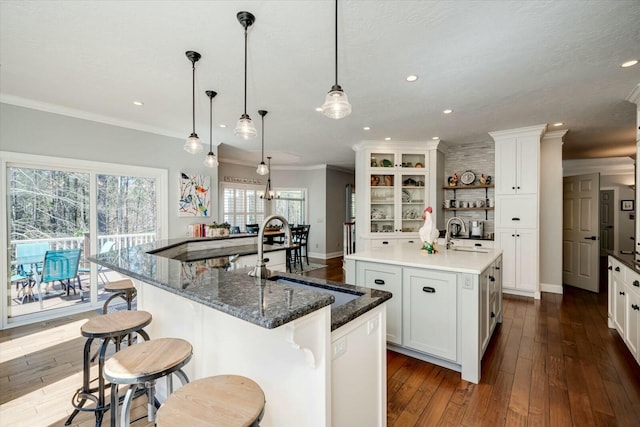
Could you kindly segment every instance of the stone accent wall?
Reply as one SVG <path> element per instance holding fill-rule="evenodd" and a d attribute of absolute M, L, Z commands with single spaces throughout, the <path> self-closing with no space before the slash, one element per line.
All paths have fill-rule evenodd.
<path fill-rule="evenodd" d="M 495 142 L 490 141 L 455 145 L 449 145 L 444 162 L 444 181 L 446 185 L 450 176 L 457 172 L 459 176 L 468 169 L 476 173 L 476 181 L 478 185 L 481 174 L 494 178 L 495 166 Z M 480 220 L 484 222 L 484 233 L 494 233 L 494 211 L 471 210 L 469 211 L 456 211 L 456 215 L 468 225 L 470 220 Z M 479 199 L 485 199 L 485 189 L 462 190 L 458 188 L 455 192 L 455 200 L 475 201 Z M 454 190 L 441 190 L 445 192 L 443 199 L 454 199 Z M 486 190 L 487 197 L 491 198 L 495 197 L 494 187 Z M 444 212 L 445 222 L 455 214 L 452 210 Z"/>

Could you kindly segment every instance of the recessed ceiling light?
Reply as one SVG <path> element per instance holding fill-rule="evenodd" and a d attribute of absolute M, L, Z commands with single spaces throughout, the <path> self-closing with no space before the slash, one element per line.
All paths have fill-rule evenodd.
<path fill-rule="evenodd" d="M 371 129 L 369 126 L 365 126 L 364 128 L 363 126 L 363 130 L 367 131 Z"/>
<path fill-rule="evenodd" d="M 411 82 L 416 82 L 414 81 L 418 80 L 418 76 L 416 75 L 410 75 L 406 77 L 406 81 Z"/>
<path fill-rule="evenodd" d="M 141 101 L 133 101 L 133 104 L 137 106 L 142 106 L 145 104 Z"/>
<path fill-rule="evenodd" d="M 562 122 L 556 122 L 558 123 L 554 123 L 553 126 L 558 127 L 564 125 L 564 123 Z"/>
<path fill-rule="evenodd" d="M 219 127 L 221 128 L 225 128 L 228 126 L 225 124 L 219 124 Z"/>
<path fill-rule="evenodd" d="M 623 68 L 625 68 L 633 66 L 637 64 L 638 64 L 639 61 L 637 60 L 630 60 L 625 62 L 620 65 Z"/>
<path fill-rule="evenodd" d="M 440 138 L 438 136 L 434 136 L 433 138 L 432 136 L 432 140 L 437 140 Z"/>
<path fill-rule="evenodd" d="M 322 108 L 320 107 L 316 107 L 315 110 L 317 112 L 322 112 Z"/>
<path fill-rule="evenodd" d="M 442 111 L 444 112 L 442 113 L 446 114 L 450 114 L 454 111 L 451 109 L 446 109 Z"/>
<path fill-rule="evenodd" d="M 389 137 L 385 137 L 386 142 L 387 141 L 391 140 L 391 138 Z"/>

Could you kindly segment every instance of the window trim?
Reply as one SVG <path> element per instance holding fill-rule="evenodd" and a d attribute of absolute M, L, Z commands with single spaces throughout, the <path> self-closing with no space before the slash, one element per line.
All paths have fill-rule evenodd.
<path fill-rule="evenodd" d="M 219 208 L 218 217 L 220 220 L 220 222 L 223 222 L 225 213 L 224 210 L 224 191 L 228 188 L 233 189 L 237 189 L 254 190 L 259 198 L 258 192 L 259 193 L 263 191 L 263 187 L 262 185 L 227 182 L 219 182 L 219 197 L 218 204 Z M 264 218 L 270 215 L 270 207 L 267 203 L 263 202 L 263 210 L 262 214 Z M 247 224 L 240 224 L 241 229 Z M 256 211 L 256 216 L 260 213 Z"/>
<path fill-rule="evenodd" d="M 97 236 L 97 193 L 96 176 L 101 174 L 131 176 L 138 176 L 157 180 L 156 202 L 158 207 L 157 214 L 157 232 L 158 240 L 168 239 L 168 169 L 128 165 L 67 158 L 55 157 L 5 151 L 0 151 L 0 221 L 2 225 L 0 229 L 0 245 L 2 249 L 0 255 L 0 262 L 2 266 L 0 273 L 4 279 L 0 291 L 0 298 L 3 302 L 0 306 L 1 325 L 2 329 L 54 318 L 78 312 L 82 312 L 88 309 L 98 308 L 101 304 L 91 302 L 86 306 L 71 307 L 61 310 L 48 310 L 9 319 L 6 305 L 7 297 L 7 289 L 5 280 L 9 277 L 8 266 L 8 194 L 7 190 L 8 180 L 8 168 L 52 169 L 85 173 L 90 174 L 90 232 L 92 236 Z M 98 253 L 96 241 L 91 239 L 91 253 Z"/>
<path fill-rule="evenodd" d="M 304 208 L 303 217 L 304 215 L 303 222 L 305 224 L 310 224 L 309 221 L 308 202 L 309 204 L 308 192 L 308 188 L 304 187 L 274 187 L 274 191 L 278 194 L 279 192 L 288 191 L 303 191 L 303 210 Z M 300 200 L 298 199 L 288 199 L 291 200 Z"/>

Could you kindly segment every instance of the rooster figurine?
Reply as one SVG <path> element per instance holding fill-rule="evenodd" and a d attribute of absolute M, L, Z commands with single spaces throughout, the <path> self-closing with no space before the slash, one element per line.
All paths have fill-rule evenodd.
<path fill-rule="evenodd" d="M 429 205 L 424 211 L 423 217 L 425 221 L 424 225 L 419 229 L 419 235 L 423 244 L 422 249 L 427 251 L 429 253 L 436 253 L 437 251 L 436 243 L 439 236 L 439 232 L 431 216 L 432 209 Z"/>

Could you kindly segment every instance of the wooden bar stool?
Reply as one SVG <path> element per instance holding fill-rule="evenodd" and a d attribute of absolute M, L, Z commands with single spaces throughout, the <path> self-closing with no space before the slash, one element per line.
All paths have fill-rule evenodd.
<path fill-rule="evenodd" d="M 166 377 L 168 395 L 173 392 L 172 374 L 176 375 L 184 386 L 188 382 L 188 378 L 181 368 L 187 364 L 192 356 L 192 345 L 183 339 L 169 338 L 162 338 L 148 341 L 129 347 L 116 353 L 105 363 L 104 372 L 104 377 L 111 382 L 111 426 L 116 427 L 118 423 L 118 384 L 129 385 L 123 400 L 120 426 L 130 426 L 130 407 L 134 394 L 139 387 L 147 390 L 148 402 L 148 421 L 153 422 L 155 418 L 155 383 L 158 378 Z"/>
<path fill-rule="evenodd" d="M 122 298 L 127 304 L 127 309 L 131 311 L 132 302 L 136 295 L 137 291 L 132 280 L 128 278 L 112 282 L 105 283 L 104 287 L 104 291 L 114 293 L 105 302 L 103 306 L 103 314 L 107 314 L 109 304 L 116 298 Z"/>
<path fill-rule="evenodd" d="M 105 355 L 109 342 L 114 341 L 116 348 L 116 352 L 120 350 L 120 345 L 124 337 L 135 332 L 148 341 L 148 334 L 142 329 L 151 323 L 152 317 L 150 313 L 145 311 L 124 311 L 94 317 L 81 326 L 81 333 L 86 339 L 83 354 L 83 386 L 77 390 L 72 399 L 72 404 L 76 408 L 64 424 L 69 426 L 79 411 L 90 411 L 95 412 L 96 422 L 96 427 L 100 426 L 104 413 L 110 408 L 105 398 L 105 381 L 103 375 L 105 363 Z M 90 359 L 91 345 L 96 338 L 102 340 L 98 353 L 98 377 L 92 381 L 90 377 L 91 363 Z M 98 387 L 91 387 L 91 382 L 98 380 Z M 94 402 L 91 406 L 85 407 L 87 401 Z"/>
<path fill-rule="evenodd" d="M 192 426 L 190 427 L 209 426 L 242 427 L 258 426 L 264 413 L 265 403 L 265 396 L 260 386 L 250 379 L 242 376 L 232 375 L 221 375 L 200 379 L 192 382 L 179 389 L 167 398 L 158 411 L 156 422 L 156 427 Z"/>

